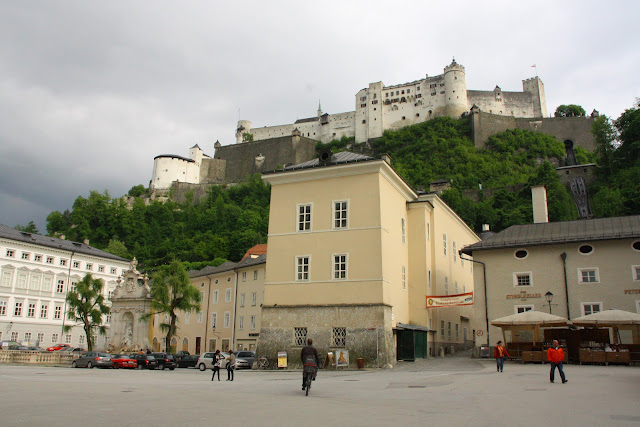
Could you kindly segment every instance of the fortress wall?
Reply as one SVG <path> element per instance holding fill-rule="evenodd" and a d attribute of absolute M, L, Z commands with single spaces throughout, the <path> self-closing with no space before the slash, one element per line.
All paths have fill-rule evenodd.
<path fill-rule="evenodd" d="M 253 128 L 249 131 L 253 136 L 255 141 L 273 138 L 281 137 L 290 136 L 294 128 L 294 124 L 289 124 L 287 125 L 283 125 L 273 126 L 258 128 Z"/>
<path fill-rule="evenodd" d="M 562 141 L 569 140 L 573 141 L 575 146 L 579 146 L 590 151 L 595 151 L 595 140 L 591 130 L 593 123 L 596 119 L 589 117 L 553 117 L 540 120 L 520 118 L 516 119 L 518 128 L 523 129 L 529 129 L 551 135 Z"/>
<path fill-rule="evenodd" d="M 477 113 L 473 113 L 471 118 L 472 132 L 472 138 L 477 148 L 484 148 L 487 140 L 490 136 L 517 127 L 515 117 L 503 116 L 482 112 Z"/>
<path fill-rule="evenodd" d="M 484 112 L 497 115 L 506 115 L 518 117 L 534 117 L 533 101 L 531 93 L 519 92 L 499 92 L 500 96 L 496 97 L 496 91 L 468 91 L 468 101 L 469 109 L 475 104 Z M 499 101 L 495 98 L 502 99 Z"/>
<path fill-rule="evenodd" d="M 349 137 L 355 137 L 355 131 L 354 122 L 355 118 L 355 111 L 330 115 L 329 116 L 329 125 L 320 125 L 323 132 L 321 140 L 324 144 L 334 139 L 339 139 L 344 136 Z"/>
<path fill-rule="evenodd" d="M 212 184 L 216 184 L 223 183 L 225 178 L 226 160 L 218 159 L 203 159 L 200 171 L 200 183 Z"/>

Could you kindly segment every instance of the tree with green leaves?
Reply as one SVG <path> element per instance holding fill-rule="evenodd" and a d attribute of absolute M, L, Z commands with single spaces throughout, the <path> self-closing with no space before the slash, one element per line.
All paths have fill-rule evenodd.
<path fill-rule="evenodd" d="M 117 256 L 128 259 L 131 257 L 125 244 L 121 241 L 117 239 L 110 239 L 109 243 L 105 249 L 105 251 Z"/>
<path fill-rule="evenodd" d="M 147 189 L 141 184 L 134 186 L 129 190 L 128 195 L 129 196 L 136 197 L 140 197 L 146 194 L 147 193 Z"/>
<path fill-rule="evenodd" d="M 585 110 L 581 106 L 573 104 L 563 105 L 558 106 L 554 114 L 555 117 L 584 117 L 586 114 Z"/>
<path fill-rule="evenodd" d="M 105 299 L 103 293 L 104 283 L 102 279 L 94 278 L 89 272 L 81 281 L 76 284 L 75 288 L 67 293 L 66 301 L 68 306 L 67 319 L 73 321 L 82 323 L 86 337 L 88 350 L 92 351 L 95 344 L 93 337 L 96 330 L 103 336 L 106 332 L 106 328 L 102 323 L 104 318 L 110 312 L 110 308 L 105 303 Z M 64 328 L 65 332 L 70 331 L 74 325 L 66 325 Z"/>
<path fill-rule="evenodd" d="M 140 320 L 149 320 L 151 316 L 155 314 L 166 315 L 169 317 L 169 323 L 164 322 L 159 325 L 160 330 L 166 332 L 166 351 L 171 352 L 170 345 L 172 337 L 176 334 L 178 328 L 177 321 L 177 311 L 188 312 L 194 310 L 199 311 L 201 308 L 201 294 L 199 290 L 191 284 L 188 274 L 182 263 L 174 259 L 169 265 L 161 266 L 159 270 L 153 275 L 151 289 L 151 312 L 142 315 Z"/>
<path fill-rule="evenodd" d="M 28 233 L 38 234 L 40 232 L 39 231 L 37 227 L 33 221 L 29 221 L 29 223 L 25 226 L 20 225 L 16 225 L 14 228 L 17 230 Z"/>

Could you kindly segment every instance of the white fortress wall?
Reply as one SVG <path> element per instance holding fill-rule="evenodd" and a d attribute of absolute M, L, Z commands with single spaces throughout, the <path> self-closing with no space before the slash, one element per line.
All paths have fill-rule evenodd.
<path fill-rule="evenodd" d="M 521 92 L 487 91 L 471 91 L 467 91 L 468 97 L 468 102 L 469 110 L 474 104 L 479 107 L 481 111 L 499 115 L 519 117 L 535 117 L 534 112 L 532 97 L 531 93 Z"/>
<path fill-rule="evenodd" d="M 181 158 L 160 156 L 154 159 L 154 167 L 151 186 L 154 189 L 168 189 L 174 181 L 197 183 L 199 182 L 199 168 L 195 168 L 195 162 Z"/>
<path fill-rule="evenodd" d="M 292 123 L 287 125 L 269 126 L 270 127 L 253 128 L 245 132 L 251 133 L 253 135 L 254 141 L 285 136 L 290 136 L 295 127 Z"/>

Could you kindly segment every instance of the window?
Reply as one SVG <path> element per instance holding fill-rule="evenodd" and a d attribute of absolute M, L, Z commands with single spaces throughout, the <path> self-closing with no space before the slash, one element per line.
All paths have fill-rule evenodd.
<path fill-rule="evenodd" d="M 37 262 L 41 262 L 42 260 L 42 255 L 35 255 L 34 257 L 34 261 Z"/>
<path fill-rule="evenodd" d="M 402 244 L 406 244 L 406 220 L 403 218 L 401 218 L 401 240 Z"/>
<path fill-rule="evenodd" d="M 62 266 L 66 266 L 67 264 L 67 260 L 65 259 L 60 259 L 60 265 Z"/>
<path fill-rule="evenodd" d="M 296 257 L 296 281 L 309 281 L 309 264 L 310 256 L 303 256 L 301 257 Z"/>
<path fill-rule="evenodd" d="M 57 283 L 56 292 L 59 293 L 63 293 L 64 291 L 64 281 L 63 279 L 59 279 Z"/>
<path fill-rule="evenodd" d="M 11 341 L 17 341 L 18 339 L 18 332 L 14 331 L 11 334 Z"/>
<path fill-rule="evenodd" d="M 427 222 L 427 240 L 430 240 L 430 224 L 431 223 Z"/>
<path fill-rule="evenodd" d="M 401 277 L 402 289 L 405 290 L 407 289 L 406 270 L 406 266 L 402 266 L 401 271 Z"/>
<path fill-rule="evenodd" d="M 597 313 L 601 311 L 602 311 L 602 303 L 598 302 L 598 303 L 589 302 L 591 303 L 581 303 L 582 307 L 583 315 L 587 315 Z"/>
<path fill-rule="evenodd" d="M 239 303 L 240 307 L 244 307 L 245 305 L 245 294 L 243 293 L 241 294 L 240 295 Z"/>
<path fill-rule="evenodd" d="M 57 333 L 53 333 L 51 339 L 51 343 L 57 343 L 58 341 L 58 335 Z"/>
<path fill-rule="evenodd" d="M 18 317 L 22 315 L 22 312 L 23 302 L 16 301 L 15 303 L 14 310 L 14 316 Z"/>
<path fill-rule="evenodd" d="M 27 307 L 28 307 L 27 312 L 27 317 L 31 317 L 31 318 L 35 317 L 36 308 L 36 304 L 34 303 L 29 303 Z"/>
<path fill-rule="evenodd" d="M 211 316 L 211 325 L 212 329 L 215 329 L 217 326 L 217 313 L 212 313 Z"/>
<path fill-rule="evenodd" d="M 449 295 L 449 289 L 448 276 L 445 276 L 444 281 L 444 285 L 445 295 Z"/>
<path fill-rule="evenodd" d="M 50 276 L 45 276 L 43 282 L 42 290 L 45 291 L 49 291 L 51 290 L 53 278 Z"/>
<path fill-rule="evenodd" d="M 534 306 L 532 305 L 515 305 L 514 308 L 515 314 L 523 313 L 524 312 L 533 310 Z"/>
<path fill-rule="evenodd" d="M 456 243 L 457 242 L 453 241 L 452 246 L 453 251 L 452 252 L 453 260 L 455 264 L 457 261 L 457 252 Z"/>
<path fill-rule="evenodd" d="M 255 315 L 251 315 L 250 318 L 250 329 L 255 330 L 256 328 L 256 317 Z"/>
<path fill-rule="evenodd" d="M 229 328 L 230 324 L 230 312 L 226 311 L 225 313 L 224 311 L 224 328 Z"/>
<path fill-rule="evenodd" d="M 428 286 L 430 289 L 432 285 L 431 274 L 431 270 L 428 270 Z"/>
<path fill-rule="evenodd" d="M 442 319 L 441 324 L 441 337 L 444 338 L 445 336 L 445 323 Z"/>
<path fill-rule="evenodd" d="M 346 343 L 346 328 L 344 327 L 335 327 L 333 328 L 332 329 L 332 347 L 345 347 Z"/>
<path fill-rule="evenodd" d="M 114 274 L 113 275 L 117 274 L 117 268 L 113 267 L 110 270 L 110 274 Z"/>
<path fill-rule="evenodd" d="M 214 290 L 213 293 L 212 302 L 215 303 L 213 304 L 218 303 L 218 292 L 219 294 L 218 290 Z"/>
<path fill-rule="evenodd" d="M 46 259 L 46 263 L 49 264 L 53 264 L 54 260 L 54 258 L 49 256 Z"/>
<path fill-rule="evenodd" d="M 257 292 L 252 292 L 252 301 L 251 305 L 254 306 L 258 305 L 257 304 Z"/>
<path fill-rule="evenodd" d="M 15 255 L 15 251 L 10 249 L 7 249 L 6 254 L 7 257 L 14 257 Z"/>
<path fill-rule="evenodd" d="M 80 268 L 80 262 L 78 261 L 73 261 L 73 268 Z"/>
<path fill-rule="evenodd" d="M 459 324 L 456 323 L 455 326 L 455 340 L 458 341 L 459 339 Z"/>
<path fill-rule="evenodd" d="M 19 272 L 18 275 L 17 280 L 16 287 L 22 289 L 26 289 L 27 287 L 27 273 L 23 272 Z"/>
<path fill-rule="evenodd" d="M 298 205 L 298 226 L 297 231 L 311 231 L 311 214 L 312 204 L 306 204 L 304 205 Z"/>
<path fill-rule="evenodd" d="M 105 270 L 105 266 L 100 265 L 99 267 L 98 265 L 98 272 L 104 272 Z"/>
<path fill-rule="evenodd" d="M 93 267 L 93 264 L 89 263 L 87 263 L 85 267 L 85 268 L 87 271 L 91 271 Z"/>
<path fill-rule="evenodd" d="M 247 275 L 246 271 L 244 272 L 242 272 L 242 281 L 245 282 L 246 280 Z"/>
<path fill-rule="evenodd" d="M 333 256 L 333 279 L 347 279 L 347 254 L 338 254 Z"/>
<path fill-rule="evenodd" d="M 581 245 L 578 249 L 578 252 L 583 255 L 587 255 L 592 254 L 594 249 L 593 246 L 586 244 L 585 245 Z"/>
<path fill-rule="evenodd" d="M 190 322 L 190 316 L 191 312 L 189 311 L 188 310 L 185 314 L 185 324 L 189 324 Z"/>
<path fill-rule="evenodd" d="M 111 318 L 112 320 L 111 314 L 107 314 L 106 316 L 105 323 L 111 323 Z"/>
<path fill-rule="evenodd" d="M 225 295 L 225 300 L 226 302 L 230 302 L 231 300 L 231 293 L 232 289 L 230 288 L 226 288 Z"/>
<path fill-rule="evenodd" d="M 2 274 L 2 278 L 1 285 L 5 287 L 11 287 L 12 283 L 13 274 L 13 270 L 3 270 Z"/>
<path fill-rule="evenodd" d="M 638 241 L 636 241 L 632 243 L 632 248 L 637 251 L 640 251 L 640 240 Z"/>
<path fill-rule="evenodd" d="M 31 336 L 32 336 L 31 332 L 25 332 L 24 336 L 24 340 L 28 342 L 32 341 L 31 340 Z"/>
<path fill-rule="evenodd" d="M 599 282 L 598 273 L 598 269 L 596 268 L 586 268 L 584 269 L 578 269 L 579 275 L 579 283 L 595 283 Z"/>
<path fill-rule="evenodd" d="M 632 273 L 633 281 L 640 281 L 640 266 L 638 265 L 634 266 L 632 266 Z"/>
<path fill-rule="evenodd" d="M 33 273 L 32 274 L 30 282 L 30 289 L 34 290 L 38 290 L 39 289 L 39 285 L 41 276 L 42 275 Z"/>
<path fill-rule="evenodd" d="M 113 298 L 114 292 L 115 291 L 112 290 L 108 291 L 108 299 L 112 300 L 111 299 Z"/>
<path fill-rule="evenodd" d="M 39 344 L 43 342 L 44 342 L 44 333 L 40 332 L 37 335 L 37 343 Z"/>
<path fill-rule="evenodd" d="M 25 260 L 29 260 L 30 258 L 30 253 L 26 252 L 23 252 L 21 256 L 21 259 Z"/>
<path fill-rule="evenodd" d="M 7 310 L 7 301 L 3 301 L 5 300 L 1 301 L 0 302 L 0 316 L 6 316 Z"/>
<path fill-rule="evenodd" d="M 54 311 L 54 319 L 58 320 L 61 319 L 62 311 L 62 306 L 60 305 L 56 305 Z"/>
<path fill-rule="evenodd" d="M 294 327 L 294 345 L 297 346 L 305 346 L 307 343 L 307 328 L 300 328 L 296 327 L 295 329 Z"/>
<path fill-rule="evenodd" d="M 83 345 L 85 340 L 85 336 L 84 335 L 80 335 L 79 338 L 79 344 L 82 345 Z"/>
<path fill-rule="evenodd" d="M 454 294 L 458 294 L 458 283 L 456 280 L 454 283 Z"/>
<path fill-rule="evenodd" d="M 523 286 L 530 286 L 532 285 L 531 274 L 530 272 L 522 272 L 520 273 L 514 273 L 514 286 L 518 287 Z"/>
<path fill-rule="evenodd" d="M 447 254 L 447 236 L 445 232 L 443 235 L 443 253 L 445 257 Z"/>
<path fill-rule="evenodd" d="M 524 250 L 517 250 L 514 254 L 515 257 L 519 259 L 523 259 L 527 257 L 528 255 L 528 251 Z"/>
<path fill-rule="evenodd" d="M 244 317 L 242 316 L 241 315 L 238 319 L 238 329 L 240 330 L 244 329 Z"/>
<path fill-rule="evenodd" d="M 254 270 L 253 273 L 253 280 L 258 280 L 258 270 Z"/>
<path fill-rule="evenodd" d="M 198 311 L 197 314 L 197 323 L 202 323 L 203 319 L 203 315 L 202 311 Z"/>
<path fill-rule="evenodd" d="M 447 339 L 451 340 L 451 322 L 447 322 Z"/>
<path fill-rule="evenodd" d="M 71 344 L 72 342 L 72 336 L 71 334 L 67 334 L 66 336 L 65 334 L 65 343 L 67 344 Z"/>
<path fill-rule="evenodd" d="M 335 201 L 334 204 L 334 229 L 344 228 L 348 227 L 348 201 Z"/>

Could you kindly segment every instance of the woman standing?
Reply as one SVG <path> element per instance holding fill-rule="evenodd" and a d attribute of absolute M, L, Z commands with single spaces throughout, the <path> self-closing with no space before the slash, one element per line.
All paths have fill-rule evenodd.
<path fill-rule="evenodd" d="M 236 358 L 235 354 L 234 354 L 233 350 L 229 350 L 229 356 L 228 361 L 226 367 L 228 375 L 227 381 L 233 381 L 234 377 L 235 362 Z"/>
<path fill-rule="evenodd" d="M 497 371 L 499 372 L 503 372 L 504 361 L 506 357 L 510 357 L 505 347 L 503 346 L 502 345 L 502 341 L 498 341 L 497 344 L 494 349 L 494 358 L 496 358 L 497 366 Z"/>
<path fill-rule="evenodd" d="M 211 381 L 214 381 L 214 378 L 217 372 L 218 375 L 218 381 L 220 381 L 220 350 L 216 350 L 213 360 L 213 373 Z"/>

